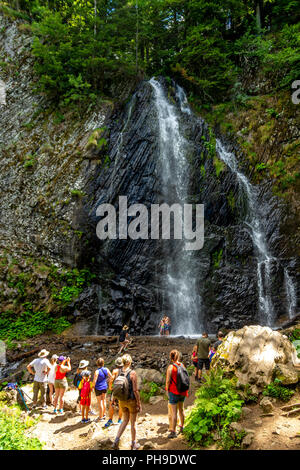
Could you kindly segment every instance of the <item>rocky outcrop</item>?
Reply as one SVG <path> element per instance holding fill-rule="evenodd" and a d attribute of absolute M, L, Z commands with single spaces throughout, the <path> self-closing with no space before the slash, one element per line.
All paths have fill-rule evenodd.
<path fill-rule="evenodd" d="M 277 376 L 280 370 L 280 378 L 285 384 L 292 383 L 297 383 L 300 375 L 293 363 L 294 347 L 288 339 L 280 333 L 269 328 L 254 325 L 252 326 L 246 326 L 239 330 L 234 332 L 230 332 L 219 347 L 212 361 L 212 367 L 220 367 L 224 370 L 232 373 L 238 378 L 238 382 L 241 386 L 249 384 L 254 394 L 259 392 Z"/>

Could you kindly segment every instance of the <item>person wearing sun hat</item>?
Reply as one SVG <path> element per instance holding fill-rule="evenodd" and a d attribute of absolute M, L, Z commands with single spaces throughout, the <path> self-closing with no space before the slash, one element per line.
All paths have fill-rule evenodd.
<path fill-rule="evenodd" d="M 46 401 L 46 397 L 48 378 L 48 374 L 51 369 L 51 365 L 47 357 L 50 353 L 46 349 L 42 349 L 38 354 L 38 358 L 34 359 L 31 363 L 27 365 L 27 369 L 30 374 L 34 375 L 33 392 L 33 407 L 36 407 L 38 398 L 39 390 L 41 395 L 41 405 L 43 408 L 47 408 Z"/>
<path fill-rule="evenodd" d="M 89 364 L 89 361 L 85 360 L 81 360 L 75 374 L 73 381 L 74 386 L 78 389 L 79 395 L 77 401 L 78 404 L 79 402 L 80 413 L 81 411 L 81 407 L 80 403 L 81 397 L 81 390 L 79 387 L 80 384 L 83 378 L 83 371 L 86 371 Z"/>

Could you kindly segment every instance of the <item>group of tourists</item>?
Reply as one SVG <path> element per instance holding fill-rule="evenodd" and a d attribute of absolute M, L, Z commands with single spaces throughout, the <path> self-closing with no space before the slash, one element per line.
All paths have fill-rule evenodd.
<path fill-rule="evenodd" d="M 222 331 L 218 331 L 218 339 L 214 342 L 209 338 L 207 333 L 203 332 L 193 349 L 191 359 L 195 368 L 195 381 L 201 381 L 202 371 L 204 367 L 208 373 L 212 359 L 215 354 L 217 349 L 224 339 L 224 335 Z"/>
<path fill-rule="evenodd" d="M 171 331 L 171 321 L 169 317 L 168 316 L 164 316 L 161 320 L 158 327 L 161 336 L 169 336 Z"/>
<path fill-rule="evenodd" d="M 132 368 L 132 358 L 128 353 L 116 359 L 114 368 L 111 372 L 104 364 L 104 359 L 100 358 L 96 360 L 97 368 L 93 375 L 88 369 L 89 361 L 81 360 L 76 371 L 73 381 L 74 386 L 78 389 L 78 397 L 77 402 L 80 408 L 81 418 L 81 423 L 90 423 L 89 415 L 96 414 L 91 408 L 92 392 L 97 399 L 99 415 L 95 421 L 106 421 L 107 402 L 106 398 L 109 390 L 111 392 L 108 404 L 108 419 L 102 428 L 107 428 L 113 424 L 114 411 L 118 410 L 118 421 L 119 427 L 114 441 L 113 448 L 118 450 L 120 439 L 130 421 L 131 427 L 131 450 L 137 450 L 140 446 L 136 440 L 136 421 L 138 413 L 142 412 L 142 407 L 136 372 Z M 69 357 L 53 355 L 49 361 L 49 351 L 44 349 L 39 352 L 38 357 L 27 366 L 28 371 L 34 375 L 33 392 L 33 408 L 37 407 L 37 402 L 39 391 L 41 396 L 40 401 L 42 408 L 47 409 L 46 398 L 48 393 L 50 403 L 53 407 L 53 414 L 64 414 L 64 395 L 69 386 L 66 375 L 71 371 L 71 362 Z M 170 352 L 170 364 L 167 369 L 165 387 L 168 397 L 169 439 L 177 436 L 177 425 L 179 434 L 183 431 L 184 423 L 184 402 L 188 394 L 190 385 L 188 372 L 181 361 L 181 353 L 175 349 Z M 191 358 L 195 367 L 195 379 L 200 381 L 203 367 L 208 371 L 211 359 L 217 348 L 223 339 L 223 332 L 218 332 L 218 341 L 212 345 L 207 333 L 204 332 L 193 349 Z M 123 345 L 119 352 L 125 349 L 129 343 L 127 336 L 127 328 L 122 327 L 125 334 L 121 337 Z"/>

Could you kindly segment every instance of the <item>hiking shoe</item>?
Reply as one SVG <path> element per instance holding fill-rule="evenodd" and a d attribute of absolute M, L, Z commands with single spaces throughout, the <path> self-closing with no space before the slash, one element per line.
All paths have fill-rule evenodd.
<path fill-rule="evenodd" d="M 176 432 L 172 431 L 171 431 L 169 435 L 168 434 L 167 438 L 172 439 L 172 438 L 176 438 L 177 436 Z"/>
<path fill-rule="evenodd" d="M 107 428 L 111 426 L 112 424 L 113 426 L 113 422 L 110 418 L 105 425 L 104 424 L 103 428 Z"/>
<path fill-rule="evenodd" d="M 137 450 L 141 447 L 139 443 L 134 442 L 134 443 L 131 444 L 131 450 Z"/>

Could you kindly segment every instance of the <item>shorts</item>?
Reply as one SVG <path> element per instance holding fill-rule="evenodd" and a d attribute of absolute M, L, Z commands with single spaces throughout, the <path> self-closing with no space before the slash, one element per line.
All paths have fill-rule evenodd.
<path fill-rule="evenodd" d="M 66 378 L 62 379 L 56 379 L 54 385 L 55 389 L 65 389 L 65 392 L 68 388 L 68 383 Z"/>
<path fill-rule="evenodd" d="M 126 401 L 119 401 L 119 406 L 122 410 L 123 412 L 126 408 L 131 413 L 137 413 L 137 403 L 135 399 L 130 399 Z"/>
<path fill-rule="evenodd" d="M 106 389 L 104 390 L 99 390 L 95 389 L 95 392 L 96 396 L 101 396 L 103 394 L 105 395 L 107 391 Z"/>
<path fill-rule="evenodd" d="M 184 395 L 180 395 L 172 393 L 173 392 L 168 392 L 169 399 L 169 403 L 173 405 L 174 405 L 180 402 L 184 402 L 184 401 L 186 397 Z"/>
<path fill-rule="evenodd" d="M 209 370 L 210 366 L 210 362 L 208 358 L 206 359 L 198 359 L 197 369 L 202 370 L 204 364 L 206 370 Z"/>
<path fill-rule="evenodd" d="M 193 365 L 196 367 L 198 367 L 198 361 L 193 361 Z"/>
<path fill-rule="evenodd" d="M 91 403 L 91 398 L 89 397 L 83 397 L 85 398 L 81 398 L 80 403 L 81 406 L 86 406 L 90 407 Z"/>

